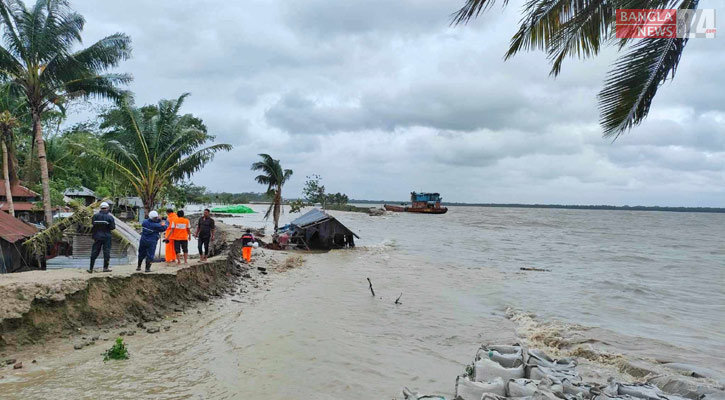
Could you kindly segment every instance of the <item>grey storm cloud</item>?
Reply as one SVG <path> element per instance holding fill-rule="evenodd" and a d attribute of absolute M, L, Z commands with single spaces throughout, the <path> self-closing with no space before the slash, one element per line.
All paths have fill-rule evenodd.
<path fill-rule="evenodd" d="M 269 153 L 296 172 L 286 187 L 286 197 L 299 197 L 306 174 L 321 174 L 328 189 L 347 193 L 351 198 L 404 199 L 410 190 L 436 190 L 448 200 L 490 202 L 697 205 L 725 206 L 725 88 L 723 38 L 690 40 L 675 79 L 661 87 L 648 120 L 614 142 L 600 137 L 596 96 L 617 53 L 609 48 L 594 60 L 567 60 L 559 78 L 552 79 L 543 53 L 523 53 L 504 63 L 502 58 L 510 38 L 516 30 L 524 0 L 511 1 L 507 8 L 494 7 L 468 26 L 450 27 L 450 16 L 465 0 L 305 0 L 269 0 L 264 2 L 204 0 L 194 2 L 129 0 L 122 2 L 75 1 L 71 4 L 86 17 L 85 43 L 118 31 L 131 35 L 135 54 L 118 69 L 133 74 L 137 104 L 150 103 L 192 92 L 183 109 L 202 118 L 219 142 L 234 144 L 234 151 L 220 155 L 192 181 L 219 191 L 262 191 L 249 168 L 259 153 Z M 703 0 L 699 6 L 725 11 L 717 0 Z"/>

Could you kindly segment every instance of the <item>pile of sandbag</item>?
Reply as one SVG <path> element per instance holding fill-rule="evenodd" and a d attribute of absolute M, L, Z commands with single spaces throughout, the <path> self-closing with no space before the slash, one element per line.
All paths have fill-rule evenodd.
<path fill-rule="evenodd" d="M 576 361 L 568 358 L 554 359 L 540 350 L 526 348 L 518 344 L 511 345 L 484 345 L 477 352 L 473 363 L 466 368 L 466 373 L 456 378 L 455 400 L 500 400 L 508 398 L 525 400 L 688 400 L 682 397 L 666 394 L 655 386 L 646 384 L 630 384 L 618 383 L 611 379 L 607 386 L 585 383 L 576 370 Z M 405 388 L 403 392 L 406 400 L 431 399 L 445 400 L 445 397 L 435 395 L 420 395 Z"/>

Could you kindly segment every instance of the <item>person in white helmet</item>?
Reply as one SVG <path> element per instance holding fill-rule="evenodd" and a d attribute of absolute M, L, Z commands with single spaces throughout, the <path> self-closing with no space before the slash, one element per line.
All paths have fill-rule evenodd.
<path fill-rule="evenodd" d="M 160 237 L 160 233 L 165 232 L 167 228 L 167 222 L 160 219 L 157 211 L 151 211 L 149 214 L 149 218 L 144 220 L 142 223 L 142 230 L 138 253 L 138 263 L 136 271 L 141 271 L 141 266 L 145 258 L 146 262 L 145 272 L 151 272 L 151 263 L 153 262 L 155 250 Z"/>
<path fill-rule="evenodd" d="M 111 244 L 112 236 L 111 231 L 115 229 L 115 222 L 114 218 L 109 211 L 109 203 L 102 202 L 98 213 L 94 214 L 92 218 L 92 237 L 94 241 L 90 260 L 89 273 L 93 273 L 94 265 L 97 258 L 103 249 L 103 272 L 111 272 L 109 266 L 110 262 Z"/>

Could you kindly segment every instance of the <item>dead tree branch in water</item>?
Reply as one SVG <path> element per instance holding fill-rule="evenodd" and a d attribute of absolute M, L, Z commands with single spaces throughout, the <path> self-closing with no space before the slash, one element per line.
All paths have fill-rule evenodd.
<path fill-rule="evenodd" d="M 375 293 L 371 282 L 370 278 L 367 278 L 367 280 L 369 283 L 369 288 L 371 292 L 373 297 L 375 297 Z"/>

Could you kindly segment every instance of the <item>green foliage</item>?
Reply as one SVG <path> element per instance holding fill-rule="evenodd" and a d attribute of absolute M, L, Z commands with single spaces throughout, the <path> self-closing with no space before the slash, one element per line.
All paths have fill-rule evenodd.
<path fill-rule="evenodd" d="M 114 345 L 104 353 L 103 352 L 104 361 L 115 360 L 127 360 L 130 356 L 127 348 L 124 343 L 122 338 L 120 337 L 116 339 L 116 340 Z"/>
<path fill-rule="evenodd" d="M 600 122 L 605 137 L 616 137 L 642 122 L 648 115 L 650 107 L 658 89 L 669 78 L 673 78 L 688 39 L 671 38 L 663 39 L 646 38 L 642 39 L 615 39 L 613 34 L 616 29 L 616 11 L 621 8 L 652 9 L 697 9 L 699 0 L 644 0 L 634 1 L 582 0 L 528 0 L 525 5 L 519 30 L 512 38 L 505 59 L 510 58 L 522 50 L 540 50 L 545 51 L 552 66 L 551 75 L 556 77 L 561 71 L 563 61 L 568 57 L 589 58 L 598 55 L 606 45 L 617 45 L 620 51 L 628 47 L 627 52 L 615 62 L 599 95 Z M 465 5 L 452 16 L 452 24 L 467 23 L 492 6 L 495 0 L 465 0 Z M 509 1 L 503 0 L 505 6 Z"/>
<path fill-rule="evenodd" d="M 324 209 L 324 207 L 327 200 L 327 197 L 325 193 L 325 186 L 321 184 L 322 177 L 318 175 L 314 174 L 305 178 L 307 179 L 303 188 L 303 194 L 305 201 L 311 204 L 320 203 Z"/>
<path fill-rule="evenodd" d="M 337 192 L 339 193 L 331 194 L 327 194 L 326 197 L 326 204 L 331 204 L 339 206 L 345 205 L 348 203 L 349 199 L 347 195 Z"/>
<path fill-rule="evenodd" d="M 14 92 L 23 97 L 31 117 L 33 135 L 37 144 L 36 149 L 42 187 L 45 221 L 49 226 L 52 222 L 49 173 L 43 140 L 43 119 L 47 113 L 57 110 L 64 114 L 68 103 L 74 99 L 91 97 L 119 100 L 124 92 L 117 87 L 131 81 L 130 75 L 105 73 L 130 56 L 131 49 L 130 38 L 124 34 L 119 33 L 106 37 L 86 48 L 79 47 L 82 42 L 81 34 L 85 23 L 84 18 L 70 8 L 67 0 L 37 0 L 31 7 L 27 7 L 22 0 L 0 1 L 0 22 L 3 28 L 3 45 L 0 49 L 0 78 Z M 33 171 L 31 157 L 28 157 L 28 172 Z"/>
<path fill-rule="evenodd" d="M 99 150 L 90 150 L 93 155 L 109 164 L 142 200 L 146 209 L 154 209 L 163 191 L 171 190 L 171 185 L 191 176 L 212 160 L 217 152 L 231 150 L 232 146 L 227 144 L 217 144 L 206 146 L 216 138 L 209 134 L 202 121 L 190 114 L 179 114 L 187 93 L 174 100 L 161 100 L 158 104 L 136 108 L 127 97 L 119 107 L 110 110 L 102 116 L 101 129 L 105 130 L 102 136 L 103 148 Z"/>
<path fill-rule="evenodd" d="M 302 200 L 298 199 L 295 200 L 288 203 L 290 207 L 290 213 L 300 213 L 302 209 L 303 208 L 308 205 Z"/>
<path fill-rule="evenodd" d="M 173 185 L 168 189 L 167 194 L 168 200 L 178 209 L 184 208 L 186 204 L 204 204 L 209 203 L 209 196 L 206 195 L 206 188 L 202 186 L 197 186 L 190 182 L 181 182 L 181 183 Z"/>

